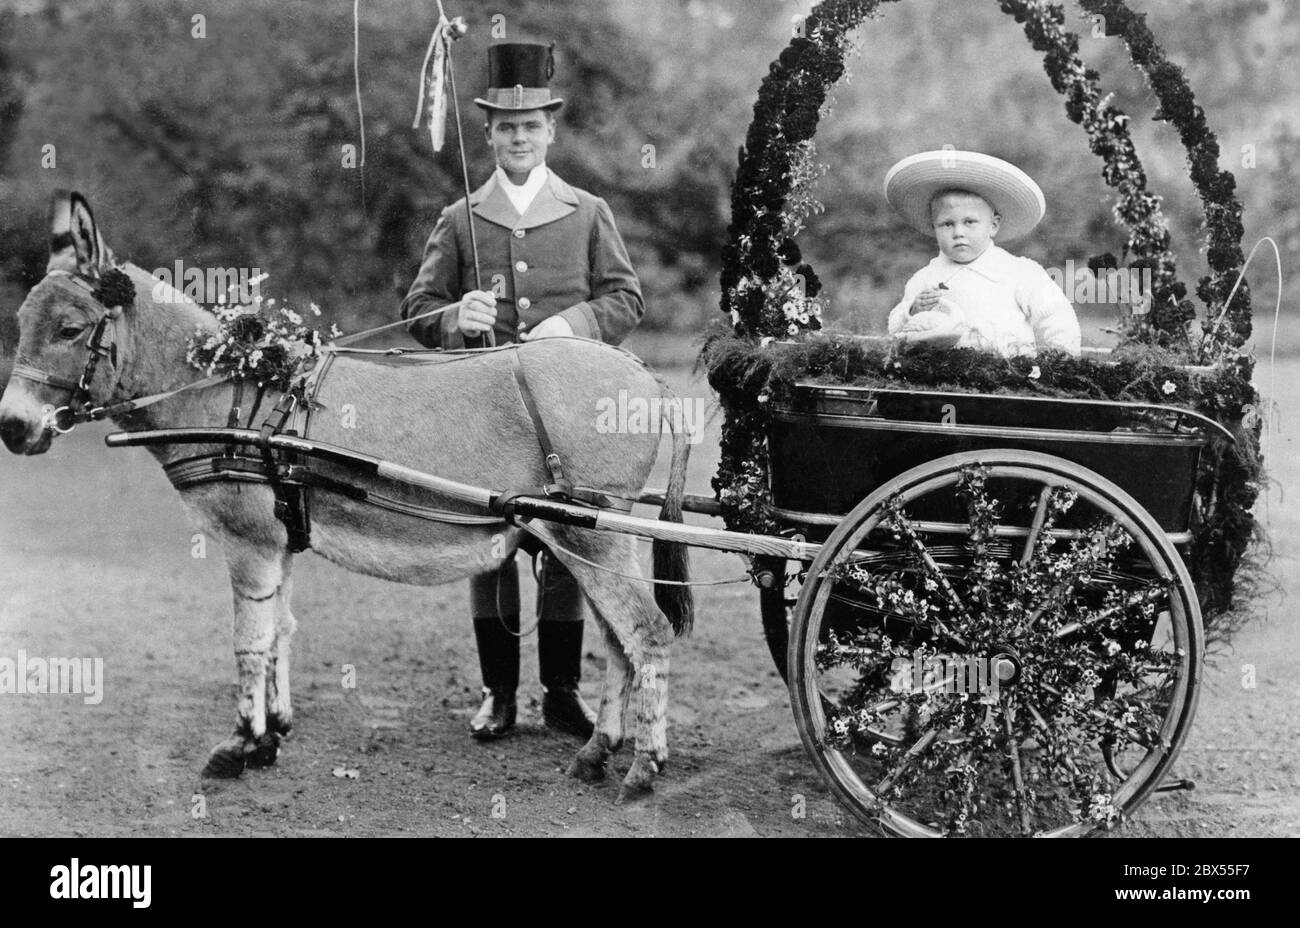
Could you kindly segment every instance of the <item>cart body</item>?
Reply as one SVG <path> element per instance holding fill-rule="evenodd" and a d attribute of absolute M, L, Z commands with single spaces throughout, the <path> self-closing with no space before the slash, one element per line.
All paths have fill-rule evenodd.
<path fill-rule="evenodd" d="M 787 400 L 773 404 L 769 441 L 773 514 L 784 526 L 803 532 L 810 540 L 823 540 L 840 519 L 878 486 L 919 464 L 954 453 L 995 448 L 1036 451 L 1077 463 L 1121 486 L 1151 514 L 1177 545 L 1190 541 L 1195 479 L 1210 429 L 1219 427 L 1187 411 L 1158 406 L 1071 399 L 872 388 L 800 382 Z"/>

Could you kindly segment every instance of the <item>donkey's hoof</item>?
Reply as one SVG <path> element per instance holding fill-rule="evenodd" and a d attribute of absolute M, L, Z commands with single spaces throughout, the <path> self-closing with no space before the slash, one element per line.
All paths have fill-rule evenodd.
<path fill-rule="evenodd" d="M 267 768 L 274 765 L 278 757 L 280 738 L 278 734 L 268 730 L 265 734 L 260 737 L 251 751 L 247 754 L 246 761 L 248 767 L 255 769 Z"/>
<path fill-rule="evenodd" d="M 281 715 L 272 713 L 268 713 L 266 717 L 267 732 L 277 734 L 281 736 L 286 736 L 292 731 L 293 725 L 292 714 L 285 714 Z"/>
<path fill-rule="evenodd" d="M 594 762 L 585 758 L 580 753 L 572 762 L 567 770 L 567 775 L 586 782 L 592 783 L 602 781 L 606 776 L 607 770 L 605 762 Z"/>
<path fill-rule="evenodd" d="M 212 751 L 202 772 L 204 778 L 231 779 L 239 777 L 243 771 L 246 763 L 245 755 L 241 747 L 234 747 L 222 745 Z"/>
<path fill-rule="evenodd" d="M 659 766 L 656 762 L 645 755 L 638 754 L 635 758 L 624 779 L 617 802 L 622 804 L 640 799 L 652 793 L 654 781 L 659 771 Z"/>

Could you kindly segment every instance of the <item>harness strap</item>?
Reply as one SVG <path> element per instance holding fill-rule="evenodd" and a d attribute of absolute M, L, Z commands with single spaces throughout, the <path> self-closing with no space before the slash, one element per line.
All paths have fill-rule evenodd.
<path fill-rule="evenodd" d="M 305 465 L 288 465 L 280 482 L 290 486 L 298 485 L 332 492 L 350 499 L 421 519 L 451 524 L 479 526 L 501 524 L 503 520 L 499 517 L 457 512 L 408 502 L 317 473 Z M 165 465 L 164 470 L 173 487 L 178 490 L 206 483 L 230 481 L 263 484 L 271 483 L 261 458 L 237 454 L 231 457 L 206 455 L 178 460 Z"/>
<path fill-rule="evenodd" d="M 231 407 L 228 413 L 227 420 L 227 428 L 239 428 L 241 425 L 242 409 L 242 400 L 244 389 L 244 380 L 237 380 L 233 382 Z M 233 453 L 233 445 L 229 450 Z"/>
<path fill-rule="evenodd" d="M 336 354 L 332 351 L 327 353 L 317 361 L 316 365 L 300 383 L 300 390 L 304 415 L 304 423 L 302 437 L 310 437 L 310 430 L 312 415 L 318 404 L 316 398 L 323 385 L 326 375 L 336 359 Z"/>
<path fill-rule="evenodd" d="M 287 533 L 287 547 L 290 553 L 298 553 L 311 548 L 309 497 L 301 483 L 289 483 L 284 479 L 289 469 L 298 462 L 289 457 L 283 466 L 277 462 L 270 440 L 276 434 L 297 434 L 292 429 L 284 433 L 284 427 L 297 405 L 298 398 L 292 389 L 283 393 L 275 408 L 260 427 L 258 445 L 267 478 L 273 490 L 275 515 L 285 526 Z"/>
<path fill-rule="evenodd" d="M 79 383 L 46 372 L 28 365 L 19 363 L 14 365 L 12 372 L 12 376 L 38 383 L 46 384 L 63 390 L 75 391 Z"/>
<path fill-rule="evenodd" d="M 550 439 L 530 387 L 518 351 L 511 353 L 512 370 L 520 396 L 525 408 L 533 423 L 538 441 L 544 455 L 545 463 L 552 481 L 542 488 L 544 495 L 551 497 L 572 496 L 573 486 L 564 474 L 561 460 Z"/>
<path fill-rule="evenodd" d="M 93 328 L 87 343 L 89 353 L 86 364 L 77 385 L 77 391 L 82 394 L 86 394 L 93 379 L 100 359 L 111 356 L 111 361 L 116 367 L 116 343 L 106 348 L 103 343 L 104 334 L 110 321 L 110 316 L 106 314 L 100 318 Z"/>

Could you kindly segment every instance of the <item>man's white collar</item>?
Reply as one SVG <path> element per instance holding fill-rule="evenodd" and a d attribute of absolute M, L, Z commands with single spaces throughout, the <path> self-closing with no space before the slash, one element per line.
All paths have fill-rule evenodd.
<path fill-rule="evenodd" d="M 545 184 L 548 177 L 547 166 L 543 163 L 534 167 L 530 172 L 528 177 L 522 185 L 518 185 L 512 182 L 502 168 L 498 166 L 495 173 L 499 184 L 521 216 L 526 212 L 528 207 Z"/>

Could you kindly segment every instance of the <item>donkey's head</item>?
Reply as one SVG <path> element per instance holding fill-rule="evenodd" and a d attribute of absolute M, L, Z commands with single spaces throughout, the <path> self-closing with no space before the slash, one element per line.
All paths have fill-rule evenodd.
<path fill-rule="evenodd" d="M 46 451 L 55 432 L 66 429 L 81 406 L 106 402 L 118 378 L 117 329 L 123 312 L 135 308 L 130 279 L 115 268 L 112 254 L 104 243 L 86 199 L 77 192 L 55 191 L 50 212 L 50 253 L 46 275 L 29 293 L 19 311 L 19 341 L 14 369 L 0 404 L 0 438 L 13 453 L 38 454 Z"/>

